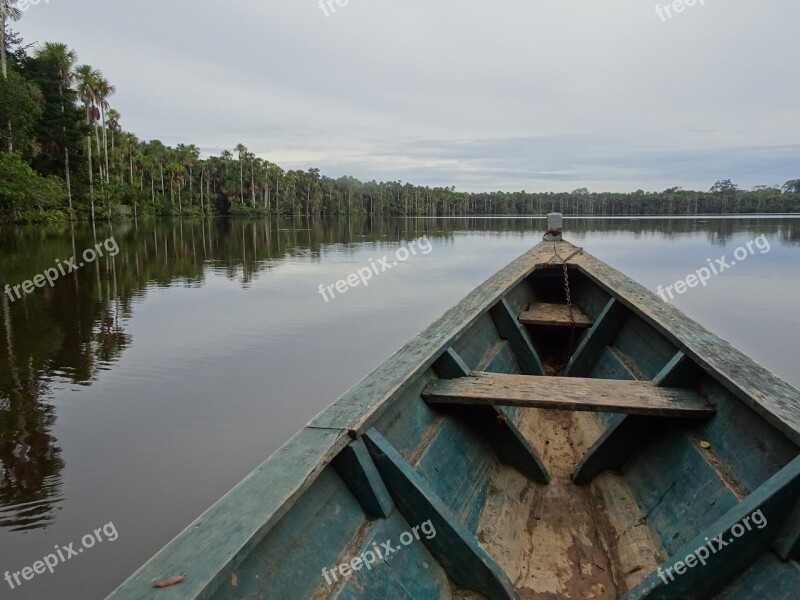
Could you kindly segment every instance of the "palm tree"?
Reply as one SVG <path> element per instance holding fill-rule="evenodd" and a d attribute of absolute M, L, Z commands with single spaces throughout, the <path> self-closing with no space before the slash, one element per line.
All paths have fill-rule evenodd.
<path fill-rule="evenodd" d="M 243 174 L 244 160 L 249 150 L 241 143 L 236 146 L 235 150 L 237 151 L 240 164 L 240 204 L 244 205 L 243 204 L 244 200 L 243 183 Z"/>
<path fill-rule="evenodd" d="M 100 73 L 88 65 L 80 65 L 75 72 L 75 77 L 78 83 L 78 94 L 86 109 L 86 122 L 89 127 L 94 128 L 97 118 L 97 109 L 95 105 L 96 94 L 95 89 Z M 91 128 L 87 135 L 87 146 L 88 166 L 90 190 L 91 210 L 91 216 L 93 222 L 95 218 L 94 201 L 93 171 L 91 142 Z"/>
<path fill-rule="evenodd" d="M 101 111 L 101 115 L 103 138 L 103 143 L 105 159 L 105 170 L 106 182 L 109 182 L 109 159 L 107 133 L 107 111 L 110 107 L 107 99 L 116 92 L 115 86 L 111 85 L 107 79 L 98 72 L 98 81 L 95 89 L 98 103 Z"/>
<path fill-rule="evenodd" d="M 54 62 L 58 66 L 60 79 L 59 84 L 59 92 L 62 104 L 61 108 L 62 116 L 65 112 L 64 101 L 64 88 L 70 88 L 74 82 L 74 78 L 72 70 L 77 60 L 77 55 L 75 51 L 68 48 L 66 44 L 47 42 L 37 50 L 37 57 L 41 59 L 48 59 Z M 65 140 L 64 147 L 65 173 L 65 178 L 68 195 L 70 212 L 72 212 L 72 199 L 69 149 Z M 66 126 L 63 126 L 63 132 L 66 133 Z"/>
<path fill-rule="evenodd" d="M 194 196 L 194 168 L 199 158 L 200 152 L 198 148 L 193 144 L 188 145 L 182 144 L 177 145 L 177 153 L 179 161 L 186 171 L 188 168 L 189 176 L 190 195 L 189 203 L 191 207 Z"/>
<path fill-rule="evenodd" d="M 115 139 L 114 132 L 120 130 L 120 123 L 121 115 L 118 111 L 114 109 L 109 109 L 107 115 L 107 124 L 112 133 L 112 143 L 111 145 L 112 153 L 115 149 Z"/>
<path fill-rule="evenodd" d="M 8 79 L 6 48 L 6 27 L 8 21 L 16 21 L 21 17 L 22 13 L 16 6 L 16 0 L 0 0 L 0 69 L 4 80 Z M 8 124 L 8 152 L 13 153 L 12 126 L 10 118 Z"/>

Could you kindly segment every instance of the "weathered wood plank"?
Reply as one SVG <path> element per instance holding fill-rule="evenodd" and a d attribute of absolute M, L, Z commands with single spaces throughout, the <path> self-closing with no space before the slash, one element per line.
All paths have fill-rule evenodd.
<path fill-rule="evenodd" d="M 413 467 L 415 471 L 428 485 L 430 489 L 451 511 L 467 530 L 474 532 L 480 517 L 480 513 L 485 505 L 491 472 L 497 466 L 492 448 L 488 445 L 483 430 L 465 426 L 464 419 L 454 416 L 447 419 L 442 427 L 431 440 Z"/>
<path fill-rule="evenodd" d="M 325 469 L 285 516 L 276 523 L 243 562 L 227 573 L 220 588 L 210 597 L 214 600 L 235 600 L 263 598 L 310 598 L 315 596 L 315 590 L 328 587 L 321 570 L 340 563 L 343 552 L 349 560 L 351 540 L 358 537 L 366 521 L 363 509 L 334 469 Z M 209 551 L 199 539 L 199 544 Z M 314 548 L 314 552 L 309 552 L 307 548 Z"/>
<path fill-rule="evenodd" d="M 663 422 L 658 418 L 636 415 L 618 415 L 601 436 L 581 459 L 572 476 L 573 482 L 578 485 L 588 484 L 599 474 L 607 469 L 620 470 L 630 457 L 659 427 L 663 427 Z M 678 352 L 653 380 L 652 384 L 657 387 L 685 386 L 690 384 L 693 373 L 693 364 L 682 352 Z"/>
<path fill-rule="evenodd" d="M 645 288 L 618 271 L 584 252 L 573 257 L 569 262 L 608 292 L 615 296 L 620 302 L 637 313 L 741 400 L 749 405 L 772 425 L 782 432 L 795 443 L 800 445 L 800 392 L 745 355 L 725 341 L 721 339 Z M 577 247 L 563 242 L 559 247 L 559 254 L 568 253 Z"/>
<path fill-rule="evenodd" d="M 767 552 L 763 554 L 748 568 L 726 586 L 720 593 L 715 596 L 713 600 L 762 600 L 766 599 L 775 600 L 779 599 L 788 600 L 793 600 L 797 598 L 797 592 L 800 588 L 800 571 L 794 563 L 785 563 L 772 553 Z"/>
<path fill-rule="evenodd" d="M 573 304 L 573 321 L 570 318 L 568 305 L 563 304 L 535 303 L 519 314 L 519 323 L 530 326 L 544 326 L 565 327 L 588 328 L 593 325 L 592 319 L 588 316 L 577 306 Z"/>
<path fill-rule="evenodd" d="M 391 600 L 434 600 L 448 596 L 451 585 L 444 570 L 423 544 L 415 539 L 408 545 L 403 545 L 399 538 L 418 524 L 407 522 L 399 512 L 395 511 L 390 518 L 376 522 L 374 527 L 368 532 L 361 545 L 348 551 L 339 558 L 336 564 L 349 562 L 356 557 L 376 558 L 368 568 L 363 566 L 349 575 L 342 590 L 332 597 L 320 594 L 313 596 L 313 600 L 366 600 L 370 599 Z M 377 556 L 387 540 L 395 551 Z M 266 595 L 261 598 L 281 600 L 289 596 Z M 339 580 L 333 583 L 334 588 L 342 579 L 341 574 L 331 574 Z M 426 534 L 420 530 L 420 538 Z"/>
<path fill-rule="evenodd" d="M 394 507 L 392 500 L 362 440 L 354 440 L 334 459 L 332 464 L 342 479 L 356 498 L 368 516 L 375 518 L 387 518 Z"/>
<path fill-rule="evenodd" d="M 707 417 L 714 414 L 714 408 L 693 390 L 674 388 L 658 388 L 647 382 L 588 379 L 583 378 L 545 377 L 474 372 L 471 376 L 457 379 L 432 381 L 423 392 L 423 397 L 431 404 L 484 404 L 585 411 L 596 411 L 657 416 L 692 418 Z"/>
<path fill-rule="evenodd" d="M 565 371 L 565 376 L 586 376 L 601 353 L 604 347 L 612 344 L 624 321 L 626 314 L 625 308 L 613 298 L 611 298 L 597 320 L 587 333 L 573 354 Z"/>
<path fill-rule="evenodd" d="M 407 344 L 348 392 L 312 420 L 310 426 L 324 428 L 340 428 L 360 433 L 371 427 L 393 398 L 397 397 L 422 373 L 429 368 L 446 349 L 508 293 L 510 289 L 519 284 L 539 266 L 545 264 L 553 255 L 552 244 L 548 248 L 541 243 L 501 270 L 468 295 L 433 324 Z"/>
<path fill-rule="evenodd" d="M 624 596 L 625 600 L 691 598 L 703 599 L 712 597 L 734 579 L 769 548 L 791 509 L 800 495 L 800 457 L 798 457 L 732 509 L 682 547 L 662 566 Z M 704 561 L 699 560 L 701 554 Z"/>
<path fill-rule="evenodd" d="M 471 371 L 469 367 L 457 352 L 452 348 L 448 348 L 437 361 L 433 365 L 434 370 L 439 378 L 444 379 L 453 379 L 461 377 L 469 376 Z"/>
<path fill-rule="evenodd" d="M 504 463 L 514 467 L 527 476 L 541 483 L 547 484 L 550 480 L 549 474 L 543 462 L 536 451 L 511 420 L 501 412 L 502 407 L 495 406 L 465 405 L 463 409 L 468 411 L 468 417 L 479 429 L 496 452 L 498 458 Z"/>
<path fill-rule="evenodd" d="M 610 424 L 600 437 L 580 460 L 572 476 L 573 482 L 577 485 L 584 485 L 589 483 L 598 475 L 606 470 L 620 470 L 630 458 L 635 451 L 660 427 L 665 426 L 662 418 L 633 415 L 615 415 L 614 421 Z"/>
<path fill-rule="evenodd" d="M 510 419 L 502 411 L 502 406 L 477 406 L 463 406 L 467 417 L 485 436 L 494 449 L 501 461 L 514 467 L 535 480 L 545 484 L 550 482 L 549 473 L 535 450 Z M 442 379 L 452 379 L 470 376 L 470 369 L 454 349 L 449 348 L 434 365 L 434 369 Z"/>
<path fill-rule="evenodd" d="M 523 373 L 533 375 L 544 375 L 545 371 L 541 361 L 526 332 L 514 315 L 508 303 L 503 299 L 490 310 L 491 316 L 502 339 L 507 340 L 511 346 Z"/>
<path fill-rule="evenodd" d="M 160 600 L 208 599 L 226 581 L 230 573 L 245 559 L 268 532 L 289 510 L 329 463 L 350 441 L 346 431 L 304 428 L 224 497 L 202 515 L 110 595 L 111 600 L 143 600 L 156 597 Z M 186 579 L 179 585 L 153 592 L 154 583 L 179 574 L 185 575 Z"/>
<path fill-rule="evenodd" d="M 436 558 L 455 582 L 469 589 L 477 591 L 494 600 L 509 600 L 518 598 L 513 586 L 504 572 L 438 496 L 431 490 L 429 485 L 408 465 L 394 448 L 375 429 L 371 429 L 362 436 L 398 508 L 410 525 L 416 525 L 431 521 L 437 535 L 430 538 L 424 537 L 420 540 Z"/>
<path fill-rule="evenodd" d="M 652 380 L 653 385 L 660 387 L 689 387 L 697 381 L 699 369 L 682 351 L 677 351 L 672 358 Z"/>
<path fill-rule="evenodd" d="M 782 528 L 774 541 L 773 548 L 783 561 L 793 560 L 800 560 L 800 500 L 797 501 L 786 520 Z"/>

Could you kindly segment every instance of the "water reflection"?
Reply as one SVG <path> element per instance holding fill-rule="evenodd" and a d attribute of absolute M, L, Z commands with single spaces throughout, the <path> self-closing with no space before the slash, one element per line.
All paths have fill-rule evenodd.
<path fill-rule="evenodd" d="M 207 273 L 222 274 L 246 287 L 256 277 L 298 257 L 314 262 L 324 261 L 327 248 L 336 247 L 338 253 L 356 253 L 364 243 L 379 246 L 426 235 L 437 243 L 461 231 L 527 233 L 542 231 L 542 219 L 487 218 L 415 219 L 378 219 L 365 217 L 348 219 L 240 220 L 185 220 L 131 223 L 109 226 L 76 225 L 0 228 L 0 288 L 25 282 L 54 264 L 114 236 L 121 251 L 114 257 L 105 257 L 58 280 L 53 288 L 38 289 L 16 302 L 2 293 L 0 368 L 0 528 L 21 530 L 45 527 L 53 520 L 62 496 L 62 472 L 65 466 L 58 443 L 51 433 L 58 413 L 57 396 L 49 391 L 55 382 L 90 386 L 101 371 L 111 369 L 134 340 L 126 330 L 136 299 L 165 286 L 203 286 Z M 569 219 L 569 239 L 578 242 L 587 236 L 633 234 L 636 238 L 698 236 L 722 247 L 737 233 L 765 233 L 785 245 L 800 245 L 800 220 L 780 218 L 707 219 Z"/>

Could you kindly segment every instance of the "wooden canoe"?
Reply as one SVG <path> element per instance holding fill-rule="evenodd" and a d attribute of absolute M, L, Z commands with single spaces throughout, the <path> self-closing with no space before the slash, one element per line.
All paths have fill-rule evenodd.
<path fill-rule="evenodd" d="M 800 393 L 632 280 L 567 242 L 543 242 L 497 273 L 318 416 L 118 588 L 111 600 L 175 599 L 409 599 L 699 598 L 750 599 L 800 597 Z M 562 256 L 568 265 L 572 315 L 566 302 Z M 156 584 L 182 577 L 178 584 L 156 589 Z"/>

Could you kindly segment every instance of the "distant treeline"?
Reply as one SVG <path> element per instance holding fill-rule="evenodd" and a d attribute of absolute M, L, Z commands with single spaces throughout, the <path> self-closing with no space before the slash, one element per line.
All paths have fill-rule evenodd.
<path fill-rule="evenodd" d="M 122 115 L 109 104 L 116 88 L 95 68 L 78 64 L 76 52 L 61 43 L 27 45 L 6 25 L 21 16 L 16 0 L 0 0 L 2 78 L 0 82 L 0 221 L 32 221 L 80 219 L 110 219 L 121 216 L 266 215 L 335 215 L 436 216 L 541 214 L 554 210 L 569 214 L 604 215 L 676 215 L 769 212 L 800 212 L 800 178 L 776 187 L 761 186 L 751 191 L 742 190 L 729 180 L 718 181 L 707 193 L 672 188 L 662 192 L 592 193 L 585 188 L 566 193 L 493 192 L 489 193 L 458 192 L 452 187 L 425 187 L 399 181 L 363 182 L 348 176 L 335 179 L 320 175 L 319 169 L 289 170 L 253 154 L 243 145 L 203 160 L 196 145 L 165 146 L 160 140 L 143 141 L 121 127 Z"/>

